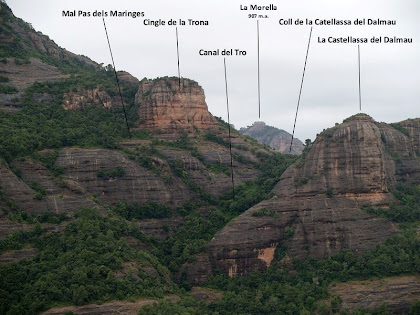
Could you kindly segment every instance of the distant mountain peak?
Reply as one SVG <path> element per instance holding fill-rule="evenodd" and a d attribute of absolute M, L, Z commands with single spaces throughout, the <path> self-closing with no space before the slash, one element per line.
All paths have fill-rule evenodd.
<path fill-rule="evenodd" d="M 292 135 L 286 131 L 269 125 L 262 121 L 255 121 L 252 126 L 244 127 L 239 130 L 240 134 L 247 135 L 256 140 L 260 143 L 265 144 L 269 146 L 273 149 L 282 153 L 301 154 L 305 145 L 298 139 L 294 137 L 291 153 L 290 150 L 290 146 Z"/>

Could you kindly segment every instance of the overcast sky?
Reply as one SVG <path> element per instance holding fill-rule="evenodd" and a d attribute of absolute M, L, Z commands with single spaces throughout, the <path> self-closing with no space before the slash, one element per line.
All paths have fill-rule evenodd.
<path fill-rule="evenodd" d="M 292 132 L 310 30 L 310 26 L 280 26 L 279 19 L 339 19 L 344 20 L 369 19 L 396 20 L 397 26 L 313 26 L 313 30 L 295 135 L 302 140 L 315 138 L 316 134 L 353 114 L 359 113 L 358 78 L 358 44 L 318 44 L 318 37 L 364 37 L 369 39 L 373 36 L 402 37 L 413 38 L 413 44 L 360 44 L 361 70 L 362 110 L 378 121 L 395 122 L 410 118 L 420 117 L 419 103 L 420 95 L 420 45 L 420 1 L 416 0 L 338 0 L 255 1 L 262 5 L 275 4 L 277 11 L 260 12 L 240 10 L 240 5 L 248 5 L 256 3 L 245 0 L 124 0 L 120 1 L 100 0 L 32 0 L 7 0 L 15 15 L 32 24 L 35 29 L 47 35 L 63 48 L 76 53 L 85 55 L 99 63 L 110 64 L 111 60 L 101 17 L 62 17 L 62 10 L 80 10 L 92 12 L 96 10 L 140 11 L 145 13 L 144 18 L 105 17 L 117 70 L 125 70 L 140 79 L 164 76 L 177 76 L 176 35 L 174 26 L 144 26 L 144 19 L 159 20 L 180 19 L 208 20 L 209 26 L 178 26 L 181 76 L 196 80 L 204 89 L 210 112 L 227 120 L 223 60 L 223 56 L 199 56 L 199 50 L 238 49 L 246 51 L 246 56 L 226 56 L 229 92 L 230 118 L 236 128 L 250 125 L 255 121 L 262 120 L 268 124 Z M 266 14 L 270 17 L 259 19 L 260 37 L 261 120 L 258 117 L 257 60 L 257 20 L 247 16 L 253 13 Z"/>

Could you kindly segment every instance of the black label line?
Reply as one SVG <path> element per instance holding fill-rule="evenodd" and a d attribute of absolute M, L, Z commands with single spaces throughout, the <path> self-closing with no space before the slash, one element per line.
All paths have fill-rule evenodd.
<path fill-rule="evenodd" d="M 228 123 L 229 139 L 229 146 L 230 156 L 231 176 L 232 186 L 233 198 L 235 198 L 234 178 L 233 167 L 232 145 L 231 140 L 231 128 L 230 121 L 229 108 L 228 89 L 227 77 L 226 64 L 226 58 L 224 58 L 224 72 L 225 80 L 226 98 Z"/>
<path fill-rule="evenodd" d="M 308 57 L 310 44 L 312 31 L 312 26 L 311 28 L 308 42 L 305 60 L 302 77 L 299 94 L 297 105 L 293 129 L 289 152 L 290 153 L 292 149 L 292 147 L 294 136 L 296 124 L 298 113 L 300 102 L 302 91 L 304 79 L 305 74 L 306 70 L 307 61 Z"/>
<path fill-rule="evenodd" d="M 119 93 L 122 105 L 126 123 L 128 133 L 130 138 L 131 138 L 131 134 L 128 122 L 127 115 L 123 99 L 120 85 L 117 73 L 115 64 L 111 47 L 107 30 L 104 18 L 103 16 L 103 22 L 106 35 L 109 48 L 112 61 L 114 70 L 115 76 L 119 91 Z"/>
<path fill-rule="evenodd" d="M 260 86 L 260 48 L 259 29 L 259 20 L 257 20 L 257 55 L 258 73 L 258 108 L 259 118 L 261 118 L 261 105 Z"/>
<path fill-rule="evenodd" d="M 358 77 L 359 96 L 359 108 L 360 112 L 362 108 L 361 97 L 361 74 L 360 57 L 360 45 L 358 45 Z"/>
<path fill-rule="evenodd" d="M 180 65 L 179 50 L 179 44 L 178 31 L 176 26 L 176 38 L 177 54 L 177 65 L 178 69 L 179 85 L 179 89 L 181 85 L 180 69 Z"/>

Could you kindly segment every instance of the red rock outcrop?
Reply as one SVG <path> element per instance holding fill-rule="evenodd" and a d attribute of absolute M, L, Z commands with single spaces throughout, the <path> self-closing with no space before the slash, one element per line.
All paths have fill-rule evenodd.
<path fill-rule="evenodd" d="M 107 92 L 103 91 L 98 88 L 90 89 L 83 89 L 79 88 L 77 91 L 73 91 L 64 94 L 63 99 L 63 108 L 70 110 L 77 110 L 82 109 L 86 106 L 101 106 L 106 108 L 117 107 L 122 107 L 121 101 L 119 97 L 113 97 L 109 96 Z"/>
<path fill-rule="evenodd" d="M 247 274 L 255 269 L 262 270 L 266 269 L 274 258 L 274 251 L 281 242 L 287 243 L 289 256 L 303 258 L 310 256 L 320 258 L 332 255 L 343 249 L 348 249 L 358 253 L 377 245 L 398 231 L 396 225 L 388 221 L 365 213 L 360 208 L 368 206 L 387 206 L 394 199 L 388 190 L 398 181 L 408 177 L 413 184 L 420 180 L 418 159 L 410 144 L 416 140 L 396 130 L 388 130 L 390 134 L 385 133 L 386 140 L 384 141 L 383 129 L 392 127 L 378 125 L 368 115 L 357 115 L 348 119 L 342 124 L 326 130 L 319 135 L 312 147 L 303 157 L 285 171 L 273 192 L 276 196 L 251 208 L 235 219 L 216 235 L 209 244 L 210 257 L 225 273 L 231 276 Z M 403 165 L 391 155 L 392 146 L 398 148 L 400 156 L 406 156 L 407 162 Z"/>
<path fill-rule="evenodd" d="M 169 78 L 168 77 L 152 80 L 145 80 L 141 81 L 136 96 L 136 104 L 140 105 L 139 114 L 140 119 L 143 123 L 138 127 L 141 129 L 159 130 L 163 132 L 170 133 L 177 132 L 185 130 L 192 133 L 196 128 L 201 129 L 208 129 L 220 127 L 217 120 L 209 113 L 203 89 L 194 81 L 187 79 L 181 79 L 181 84 L 179 85 L 178 78 Z"/>
<path fill-rule="evenodd" d="M 119 95 L 110 96 L 106 91 L 98 87 L 92 88 L 83 88 L 79 87 L 77 89 L 64 94 L 63 97 L 63 108 L 70 110 L 77 110 L 82 109 L 86 106 L 101 106 L 106 108 L 117 107 L 122 107 L 121 99 Z M 123 84 L 121 88 L 123 92 L 126 86 L 133 87 L 137 87 L 140 81 L 129 73 L 124 71 L 118 71 L 117 74 L 119 82 Z M 115 86 L 116 88 L 116 81 Z"/>

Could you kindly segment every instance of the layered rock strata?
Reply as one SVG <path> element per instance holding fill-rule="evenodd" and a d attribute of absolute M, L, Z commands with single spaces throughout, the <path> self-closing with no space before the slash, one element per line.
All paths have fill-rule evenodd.
<path fill-rule="evenodd" d="M 389 189 L 402 180 L 412 183 L 419 182 L 419 160 L 412 145 L 416 140 L 418 124 L 411 127 L 408 135 L 386 125 L 376 124 L 370 116 L 359 114 L 348 119 L 342 124 L 326 130 L 318 136 L 311 149 L 307 152 L 293 165 L 287 169 L 273 191 L 274 197 L 256 205 L 234 220 L 215 236 L 208 246 L 211 260 L 227 274 L 231 276 L 247 274 L 253 270 L 264 270 L 271 264 L 276 248 L 282 243 L 286 243 L 288 256 L 304 259 L 309 256 L 320 258 L 332 255 L 344 249 L 348 249 L 356 253 L 360 253 L 379 244 L 398 231 L 397 226 L 390 222 L 363 212 L 361 208 L 370 206 L 379 207 L 389 205 L 394 199 Z M 406 159 L 402 163 L 391 154 L 394 149 Z"/>
<path fill-rule="evenodd" d="M 109 204 L 114 205 L 120 201 L 142 204 L 148 202 L 155 202 L 175 206 L 181 205 L 191 198 L 191 194 L 181 180 L 175 179 L 170 183 L 165 183 L 165 181 L 151 170 L 145 168 L 118 151 L 99 149 L 85 149 L 70 148 L 61 150 L 56 163 L 63 168 L 67 178 L 77 183 L 87 192 L 95 196 L 100 200 Z M 104 172 L 111 171 L 119 166 L 122 169 L 124 174 L 111 178 L 105 178 L 98 176 L 99 172 Z"/>
<path fill-rule="evenodd" d="M 4 196 L 13 207 L 32 215 L 36 216 L 48 211 L 55 215 L 63 213 L 70 213 L 76 210 L 85 207 L 97 207 L 97 204 L 85 196 L 84 191 L 77 188 L 72 188 L 70 182 L 64 180 L 61 182 L 51 174 L 47 168 L 36 162 L 29 160 L 13 162 L 12 167 L 21 173 L 19 177 L 11 171 L 9 167 L 0 164 L 0 187 Z M 37 191 L 34 187 L 45 190 L 45 195 L 37 195 Z"/>
<path fill-rule="evenodd" d="M 158 130 L 168 133 L 183 131 L 193 132 L 197 129 L 206 129 L 217 128 L 219 125 L 216 119 L 209 113 L 203 89 L 194 81 L 187 79 L 181 79 L 180 86 L 177 78 L 166 78 L 168 77 L 154 80 L 141 80 L 135 100 L 136 104 L 140 105 L 139 114 L 140 119 L 143 123 L 138 127 L 142 129 Z"/>
<path fill-rule="evenodd" d="M 342 300 L 342 307 L 351 311 L 357 308 L 371 309 L 378 308 L 385 303 L 392 314 L 408 314 L 412 303 L 417 302 L 420 298 L 420 278 L 413 276 L 400 276 L 375 280 L 357 281 L 353 281 L 345 283 L 340 283 L 330 287 L 329 290 L 331 295 L 338 295 Z"/>
<path fill-rule="evenodd" d="M 98 88 L 92 89 L 80 89 L 64 94 L 63 99 L 63 107 L 68 110 L 77 110 L 82 109 L 86 106 L 101 106 L 106 108 L 117 107 L 122 107 L 121 101 L 119 97 L 113 97 L 109 96 L 107 92 L 103 91 Z"/>

